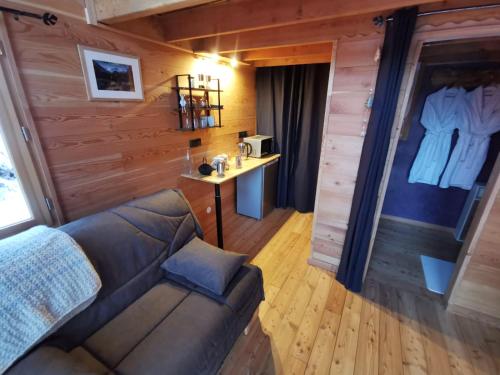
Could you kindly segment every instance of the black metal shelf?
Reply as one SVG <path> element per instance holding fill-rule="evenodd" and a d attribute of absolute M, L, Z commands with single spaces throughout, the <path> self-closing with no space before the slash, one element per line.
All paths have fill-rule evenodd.
<path fill-rule="evenodd" d="M 220 97 L 222 90 L 220 90 L 220 79 L 211 79 L 217 82 L 217 89 L 201 88 L 192 87 L 191 82 L 194 77 L 189 74 L 182 74 L 180 75 L 176 75 L 176 86 L 171 89 L 176 89 L 177 97 L 179 124 L 178 130 L 184 131 L 187 130 L 193 131 L 199 129 L 208 129 L 218 127 L 222 127 L 221 112 L 225 107 L 220 103 Z M 213 126 L 199 127 L 194 127 L 195 119 L 199 124 L 201 122 L 196 112 L 205 112 L 205 116 L 211 116 L 210 111 L 217 111 L 218 115 L 218 123 Z M 203 92 L 203 98 L 207 104 L 206 106 L 197 106 L 193 101 L 193 92 Z M 183 109 L 180 104 L 182 90 L 189 92 L 189 96 L 185 97 L 185 98 L 187 104 Z M 210 93 L 217 93 L 217 104 L 213 105 L 210 104 Z M 179 79 L 182 77 L 186 77 L 188 86 L 184 86 L 180 84 Z M 184 119 L 185 117 L 188 123 L 190 120 L 190 126 L 184 126 Z"/>
<path fill-rule="evenodd" d="M 172 87 L 172 89 L 179 90 L 188 90 L 197 91 L 214 92 L 223 92 L 223 90 L 213 89 L 204 88 L 186 87 L 180 87 L 176 86 L 178 87 Z"/>
<path fill-rule="evenodd" d="M 212 106 L 204 106 L 206 107 L 194 106 L 193 109 L 196 110 L 205 110 L 209 111 L 214 110 L 220 110 L 224 109 L 224 107 L 223 105 L 219 106 L 214 105 Z M 187 110 L 188 109 L 192 108 L 190 106 L 186 106 Z M 178 108 L 180 109 L 177 110 L 182 112 L 182 109 Z"/>
<path fill-rule="evenodd" d="M 213 129 L 216 128 L 221 128 L 224 126 L 219 126 L 217 123 L 215 126 L 209 127 L 208 126 L 204 128 L 194 128 L 196 129 L 188 128 L 178 128 L 174 129 L 177 131 L 184 132 L 190 132 L 196 130 L 202 131 L 207 130 Z"/>

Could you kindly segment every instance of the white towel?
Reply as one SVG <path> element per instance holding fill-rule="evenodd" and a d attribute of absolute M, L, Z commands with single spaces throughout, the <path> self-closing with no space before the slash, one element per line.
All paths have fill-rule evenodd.
<path fill-rule="evenodd" d="M 101 281 L 90 262 L 78 244 L 68 235 L 62 231 L 44 226 L 37 226 L 19 234 L 0 241 L 0 373 L 5 372 L 13 362 L 25 353 L 34 345 L 45 338 L 74 316 L 91 304 L 101 287 Z"/>

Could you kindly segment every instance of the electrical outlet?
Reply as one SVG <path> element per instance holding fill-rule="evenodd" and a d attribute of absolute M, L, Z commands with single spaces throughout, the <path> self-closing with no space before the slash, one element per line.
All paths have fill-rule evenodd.
<path fill-rule="evenodd" d="M 239 138 L 249 137 L 248 136 L 248 131 L 240 131 L 239 134 Z"/>
<path fill-rule="evenodd" d="M 192 148 L 198 147 L 201 146 L 202 142 L 201 144 L 201 138 L 197 138 L 189 140 L 189 147 Z"/>

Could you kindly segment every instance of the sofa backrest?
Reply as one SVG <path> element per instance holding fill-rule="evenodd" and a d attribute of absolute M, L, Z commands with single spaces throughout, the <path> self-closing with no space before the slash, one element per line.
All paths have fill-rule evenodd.
<path fill-rule="evenodd" d="M 48 341 L 52 344 L 68 350 L 80 344 L 89 336 L 114 317 L 153 286 L 162 278 L 161 263 L 195 236 L 203 238 L 202 230 L 187 201 L 179 190 L 172 189 L 162 191 L 146 197 L 134 200 L 118 207 L 74 221 L 59 228 L 76 240 L 91 261 L 102 281 L 102 287 L 95 301 L 87 308 L 59 329 Z"/>

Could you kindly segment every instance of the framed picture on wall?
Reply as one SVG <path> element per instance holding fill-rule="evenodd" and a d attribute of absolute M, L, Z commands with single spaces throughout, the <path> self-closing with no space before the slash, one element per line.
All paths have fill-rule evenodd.
<path fill-rule="evenodd" d="M 78 45 L 78 49 L 84 74 L 86 87 L 89 100 L 101 100 L 120 101 L 131 100 L 140 101 L 144 100 L 141 76 L 140 61 L 138 57 L 125 55 L 113 52 L 100 50 L 80 45 Z"/>

